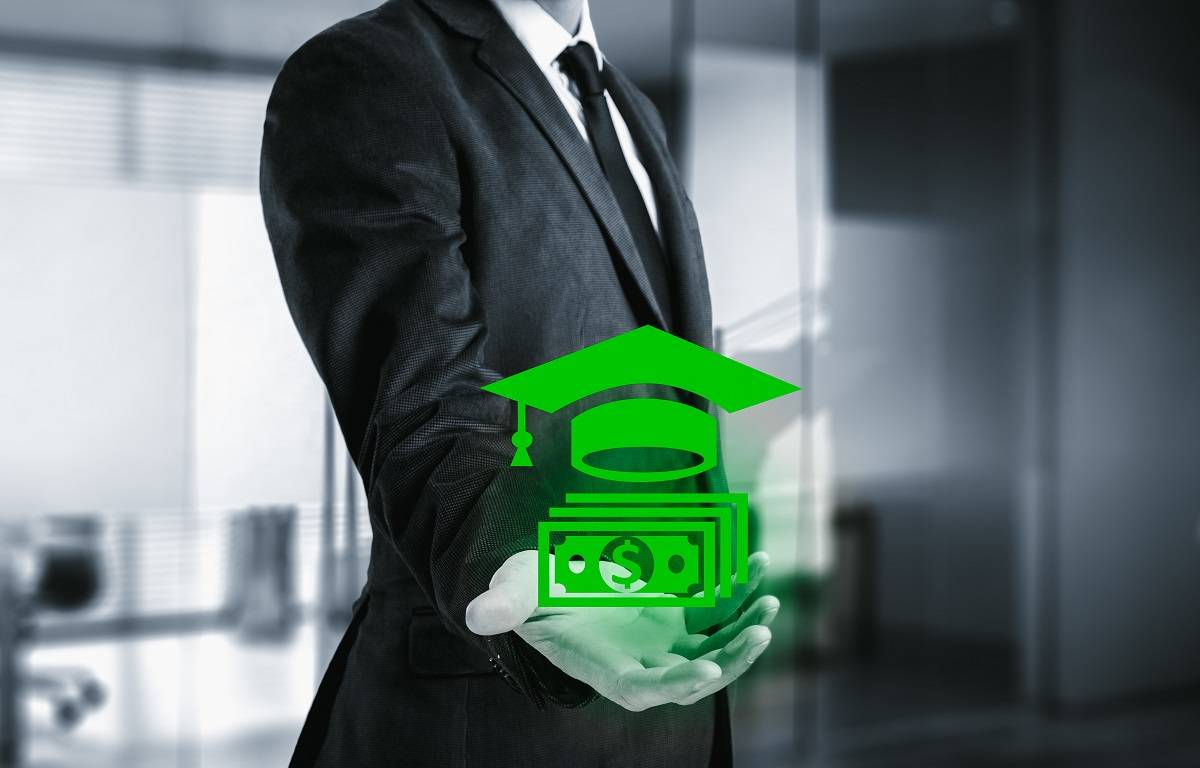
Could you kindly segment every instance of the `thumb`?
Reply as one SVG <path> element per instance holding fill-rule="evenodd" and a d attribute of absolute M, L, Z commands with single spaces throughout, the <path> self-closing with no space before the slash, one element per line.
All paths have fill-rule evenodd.
<path fill-rule="evenodd" d="M 479 635 L 494 635 L 510 631 L 522 625 L 536 610 L 538 601 L 536 573 L 537 563 L 537 552 L 532 550 L 524 550 L 511 556 L 499 567 L 491 580 L 489 588 L 468 604 L 465 617 L 468 630 Z"/>

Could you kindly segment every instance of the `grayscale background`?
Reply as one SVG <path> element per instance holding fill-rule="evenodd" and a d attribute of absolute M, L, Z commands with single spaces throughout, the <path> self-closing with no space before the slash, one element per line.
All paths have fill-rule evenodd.
<path fill-rule="evenodd" d="M 725 419 L 731 484 L 752 493 L 758 543 L 773 554 L 772 587 L 785 601 L 772 649 L 736 689 L 734 736 L 741 766 L 975 766 L 1200 766 L 1200 51 L 1190 2 L 1089 0 L 590 0 L 601 49 L 658 103 L 701 222 L 722 352 L 804 385 L 803 394 Z M 0 735 L 12 765 L 75 768 L 234 768 L 285 765 L 319 677 L 364 576 L 369 533 L 361 493 L 279 289 L 257 198 L 258 150 L 266 96 L 285 55 L 322 28 L 372 6 L 351 0 L 6 0 L 0 11 Z"/>

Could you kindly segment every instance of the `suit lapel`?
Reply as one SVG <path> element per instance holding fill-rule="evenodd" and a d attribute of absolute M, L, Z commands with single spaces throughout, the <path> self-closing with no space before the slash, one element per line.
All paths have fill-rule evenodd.
<path fill-rule="evenodd" d="M 492 28 L 482 40 L 477 50 L 477 57 L 482 66 L 501 82 L 521 104 L 554 148 L 574 179 L 637 287 L 658 326 L 669 330 L 654 296 L 647 273 L 625 220 L 592 148 L 583 138 L 545 77 L 507 25 L 501 23 Z"/>
<path fill-rule="evenodd" d="M 605 63 L 606 84 L 613 99 L 626 122 L 654 188 L 659 211 L 659 224 L 670 263 L 670 274 L 675 287 L 672 296 L 677 308 L 676 320 L 680 327 L 674 333 L 707 348 L 712 348 L 711 313 L 707 280 L 698 232 L 690 224 L 695 221 L 685 191 L 663 139 L 651 127 L 652 121 L 639 101 L 633 97 L 635 87 L 617 69 Z"/>
<path fill-rule="evenodd" d="M 699 240 L 689 223 L 695 221 L 666 147 L 650 128 L 650 119 L 631 96 L 634 87 L 616 69 L 604 64 L 609 75 L 610 93 L 626 121 L 651 179 L 659 206 L 659 222 L 670 264 L 679 328 L 667 327 L 631 234 L 591 146 L 585 141 L 542 73 L 505 22 L 487 0 L 422 0 L 431 10 L 459 32 L 480 40 L 476 53 L 479 64 L 511 92 L 548 140 L 570 173 L 633 280 L 657 325 L 709 349 L 713 345 L 707 282 Z"/>

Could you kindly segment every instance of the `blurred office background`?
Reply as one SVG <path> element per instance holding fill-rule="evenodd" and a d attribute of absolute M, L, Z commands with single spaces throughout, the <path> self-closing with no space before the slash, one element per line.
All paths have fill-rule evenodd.
<path fill-rule="evenodd" d="M 758 543 L 773 554 L 772 587 L 785 598 L 774 648 L 737 689 L 735 742 L 743 766 L 1200 766 L 1200 110 L 1196 29 L 1189 2 L 1084 0 L 591 0 L 601 48 L 658 102 L 702 225 L 722 351 L 804 385 L 802 395 L 725 420 L 731 482 L 752 493 Z M 284 766 L 317 682 L 363 578 L 369 532 L 360 490 L 282 300 L 257 198 L 257 156 L 265 100 L 283 58 L 311 34 L 373 4 L 349 0 L 173 1 L 10 0 L 0 12 L 0 719 L 1 765 L 80 766 Z"/>

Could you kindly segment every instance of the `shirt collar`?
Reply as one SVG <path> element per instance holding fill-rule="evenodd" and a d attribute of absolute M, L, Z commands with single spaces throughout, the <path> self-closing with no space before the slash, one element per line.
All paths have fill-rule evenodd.
<path fill-rule="evenodd" d="M 539 67 L 547 70 L 566 48 L 578 42 L 588 42 L 596 53 L 598 68 L 603 68 L 603 57 L 598 45 L 592 24 L 587 0 L 583 2 L 580 26 L 577 34 L 572 36 L 535 0 L 491 0 Z"/>

